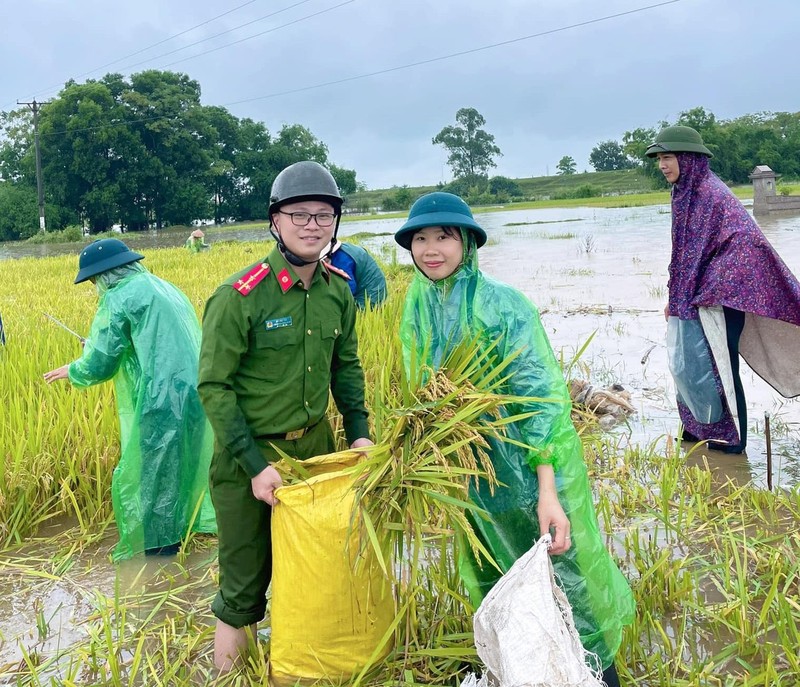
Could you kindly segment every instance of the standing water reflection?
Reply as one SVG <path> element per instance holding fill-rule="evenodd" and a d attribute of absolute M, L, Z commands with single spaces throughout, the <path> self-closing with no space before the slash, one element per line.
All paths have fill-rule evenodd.
<path fill-rule="evenodd" d="M 476 216 L 489 235 L 489 243 L 481 250 L 481 269 L 525 292 L 540 309 L 550 341 L 568 360 L 594 332 L 594 339 L 583 357 L 594 385 L 603 386 L 616 382 L 631 390 L 638 413 L 621 432 L 629 431 L 633 442 L 648 442 L 668 433 L 674 436 L 678 428 L 674 386 L 668 371 L 663 310 L 667 297 L 667 268 L 670 252 L 670 211 L 668 205 L 630 208 L 556 208 L 483 213 Z M 800 483 L 800 402 L 784 399 L 743 364 L 742 379 L 745 386 L 752 435 L 746 456 L 751 478 L 761 485 L 766 483 L 764 412 L 772 416 L 773 452 L 773 483 L 780 486 Z M 409 261 L 405 251 L 397 251 L 391 235 L 403 222 L 402 218 L 342 222 L 339 235 L 343 238 L 357 234 L 375 234 L 363 244 L 382 260 Z M 763 232 L 793 272 L 800 275 L 800 216 L 772 217 L 759 222 Z M 183 246 L 186 228 L 156 232 L 126 234 L 124 238 L 134 250 Z M 0 259 L 78 253 L 79 244 L 14 244 L 0 244 Z M 205 227 L 206 239 L 211 243 L 226 241 L 269 241 L 269 233 L 263 225 L 232 228 Z M 731 457 L 705 450 L 709 463 L 723 471 L 734 464 Z M 737 460 L 737 478 L 742 479 L 742 460 Z"/>

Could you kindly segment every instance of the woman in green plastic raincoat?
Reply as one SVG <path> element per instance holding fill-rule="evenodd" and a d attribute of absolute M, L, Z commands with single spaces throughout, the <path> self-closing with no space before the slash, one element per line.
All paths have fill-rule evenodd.
<path fill-rule="evenodd" d="M 599 530 L 580 440 L 570 418 L 571 406 L 567 387 L 535 307 L 522 293 L 483 274 L 478 268 L 477 249 L 486 242 L 486 235 L 463 200 L 449 193 L 437 192 L 420 197 L 411 208 L 407 221 L 395 235 L 396 242 L 411 251 L 416 271 L 406 297 L 400 332 L 407 368 L 414 353 L 419 362 L 438 368 L 457 344 L 478 337 L 483 347 L 492 347 L 497 366 L 513 357 L 505 372 L 505 394 L 549 400 L 508 409 L 510 413 L 537 411 L 535 415 L 508 425 L 507 438 L 533 448 L 527 449 L 505 441 L 490 439 L 492 460 L 500 486 L 492 494 L 486 484 L 471 488 L 471 500 L 490 514 L 490 520 L 472 519 L 474 528 L 504 572 L 533 545 L 543 531 L 553 533 L 552 562 L 572 607 L 576 626 L 585 648 L 600 657 L 607 685 L 619 685 L 614 662 L 624 626 L 633 620 L 634 602 L 628 583 L 609 555 Z M 476 607 L 499 578 L 499 573 L 491 564 L 470 559 L 461 562 L 462 578 Z"/>
<path fill-rule="evenodd" d="M 138 261 L 144 258 L 117 239 L 104 239 L 91 244 L 82 251 L 75 284 L 90 280 L 95 284 L 101 299 L 80 359 L 44 374 L 47 383 L 64 378 L 80 389 L 114 378 L 120 425 L 121 457 L 112 477 L 112 502 L 120 539 L 113 553 L 114 561 L 125 559 L 143 551 L 149 554 L 174 554 L 188 531 L 214 533 L 217 529 L 208 491 L 208 472 L 214 439 L 197 394 L 200 329 L 195 311 L 185 295 L 173 285 L 149 273 Z"/>
<path fill-rule="evenodd" d="M 199 253 L 209 249 L 211 246 L 205 242 L 204 238 L 205 234 L 202 230 L 197 229 L 192 232 L 185 242 L 184 247 L 191 251 L 193 253 Z"/>

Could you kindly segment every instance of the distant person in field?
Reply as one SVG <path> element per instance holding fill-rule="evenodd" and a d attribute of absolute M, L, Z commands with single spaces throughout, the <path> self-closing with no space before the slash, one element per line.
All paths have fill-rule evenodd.
<path fill-rule="evenodd" d="M 99 305 L 80 358 L 43 375 L 48 384 L 64 378 L 80 389 L 114 379 L 120 426 L 121 457 L 112 479 L 112 501 L 120 539 L 113 553 L 114 561 L 126 559 L 138 553 L 170 555 L 178 552 L 181 541 L 190 532 L 216 533 L 215 517 L 208 490 L 208 473 L 213 447 L 213 434 L 204 413 L 197 390 L 198 365 L 201 334 L 194 308 L 179 288 L 153 275 L 138 262 L 144 258 L 117 239 L 105 239 L 89 244 L 80 254 L 76 284 L 91 280 L 99 295 Z"/>
<path fill-rule="evenodd" d="M 677 403 L 685 441 L 707 441 L 710 448 L 729 453 L 743 453 L 747 442 L 747 407 L 739 370 L 739 357 L 786 398 L 800 395 L 800 285 L 731 190 L 708 167 L 712 154 L 697 131 L 684 125 L 663 128 L 645 154 L 658 160 L 658 167 L 672 186 L 672 253 L 669 267 L 668 302 L 665 311 L 670 368 L 677 388 Z"/>
<path fill-rule="evenodd" d="M 183 246 L 195 254 L 209 249 L 210 245 L 205 242 L 204 233 L 201 229 L 195 229 L 190 235 Z"/>
<path fill-rule="evenodd" d="M 387 288 L 384 274 L 375 260 L 364 248 L 353 244 L 336 241 L 323 259 L 328 264 L 346 273 L 347 283 L 359 309 L 363 310 L 368 303 L 374 307 L 380 305 L 385 299 L 387 295 Z"/>

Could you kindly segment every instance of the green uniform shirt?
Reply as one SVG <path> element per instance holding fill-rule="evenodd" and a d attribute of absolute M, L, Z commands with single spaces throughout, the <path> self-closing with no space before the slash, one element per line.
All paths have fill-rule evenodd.
<path fill-rule="evenodd" d="M 356 307 L 345 281 L 318 266 L 307 291 L 276 247 L 265 260 L 233 276 L 217 289 L 206 305 L 203 322 L 198 391 L 215 434 L 217 449 L 229 452 L 252 478 L 268 466 L 254 439 L 260 436 L 288 432 L 313 425 L 323 418 L 327 409 L 330 389 L 341 414 L 348 443 L 369 435 L 364 398 L 364 376 L 357 354 Z M 234 286 L 243 284 L 249 274 L 261 264 L 269 265 L 269 273 L 243 295 Z"/>

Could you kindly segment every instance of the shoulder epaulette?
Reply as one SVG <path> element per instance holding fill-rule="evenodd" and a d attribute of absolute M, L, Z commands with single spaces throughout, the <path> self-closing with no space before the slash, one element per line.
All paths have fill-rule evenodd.
<path fill-rule="evenodd" d="M 348 273 L 341 269 L 336 267 L 329 263 L 323 260 L 322 263 L 325 268 L 330 272 L 336 274 L 341 277 L 347 280 L 351 280 L 351 277 Z"/>
<path fill-rule="evenodd" d="M 270 273 L 270 266 L 264 262 L 255 266 L 238 280 L 232 284 L 234 289 L 244 296 L 249 295 L 254 287 L 262 281 Z"/>

